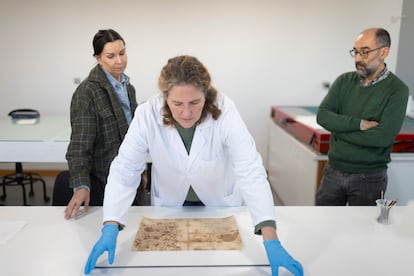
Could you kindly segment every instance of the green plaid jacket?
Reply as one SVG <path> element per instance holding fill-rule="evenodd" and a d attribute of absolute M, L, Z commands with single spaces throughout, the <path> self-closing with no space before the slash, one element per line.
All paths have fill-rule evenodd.
<path fill-rule="evenodd" d="M 128 129 L 128 124 L 122 108 L 114 89 L 102 70 L 98 64 L 90 72 L 89 76 L 78 86 L 72 97 L 70 112 L 70 116 L 72 132 L 66 156 L 68 162 L 70 174 L 70 185 L 72 188 L 80 185 L 87 185 L 93 189 L 103 189 L 100 191 L 93 191 L 103 195 L 103 193 L 111 162 L 118 152 L 118 149 Z M 137 106 L 135 88 L 129 83 L 127 87 L 132 112 L 133 114 Z"/>

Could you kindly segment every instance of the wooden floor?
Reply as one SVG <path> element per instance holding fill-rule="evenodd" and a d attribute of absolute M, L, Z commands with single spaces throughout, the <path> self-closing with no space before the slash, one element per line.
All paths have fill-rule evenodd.
<path fill-rule="evenodd" d="M 42 176 L 46 183 L 47 194 L 50 198 L 49 202 L 45 202 L 43 198 L 43 187 L 41 182 L 34 182 L 34 195 L 29 197 L 29 189 L 30 191 L 29 185 L 25 185 L 27 204 L 33 206 L 50 206 L 52 201 L 52 197 L 53 187 L 55 179 L 55 176 Z M 7 197 L 3 200 L 0 199 L 0 205 L 9 206 L 18 206 L 23 205 L 23 194 L 22 190 L 23 190 L 21 186 L 13 185 L 6 186 L 6 193 Z M 2 186 L 0 186 L 0 196 L 4 195 L 3 194 Z M 1 182 L 1 175 L 0 177 L 0 184 Z"/>

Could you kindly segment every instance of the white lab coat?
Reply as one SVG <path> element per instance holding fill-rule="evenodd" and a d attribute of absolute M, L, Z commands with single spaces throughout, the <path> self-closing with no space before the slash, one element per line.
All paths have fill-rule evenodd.
<path fill-rule="evenodd" d="M 134 197 L 141 175 L 149 156 L 152 162 L 151 189 L 151 201 L 154 206 L 183 206 L 190 184 L 202 202 L 207 206 L 221 206 L 225 207 L 247 205 L 250 211 L 254 225 L 266 220 L 275 220 L 273 198 L 260 155 L 257 151 L 253 140 L 239 114 L 233 102 L 223 94 L 217 95 L 218 105 L 222 113 L 216 121 L 209 115 L 203 123 L 196 127 L 189 155 L 176 128 L 164 125 L 162 121 L 162 107 L 164 102 L 161 93 L 152 97 L 136 109 L 134 118 L 120 147 L 118 155 L 112 162 L 105 193 L 104 204 L 104 221 L 113 220 L 124 224 L 127 211 Z"/>

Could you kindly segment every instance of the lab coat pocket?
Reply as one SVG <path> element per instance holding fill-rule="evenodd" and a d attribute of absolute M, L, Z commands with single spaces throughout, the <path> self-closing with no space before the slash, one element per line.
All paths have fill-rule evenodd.
<path fill-rule="evenodd" d="M 237 206 L 241 206 L 244 205 L 243 200 L 241 196 L 240 191 L 238 188 L 233 186 L 232 192 L 224 197 L 224 202 L 225 206 L 233 207 Z"/>
<path fill-rule="evenodd" d="M 194 173 L 200 175 L 200 177 L 206 178 L 209 182 L 218 181 L 224 177 L 225 173 L 225 168 L 226 164 L 225 160 L 222 155 L 216 152 L 208 152 L 210 153 L 205 153 L 201 155 L 199 161 L 195 163 L 195 168 Z"/>
<path fill-rule="evenodd" d="M 203 159 L 199 161 L 194 175 L 196 180 L 192 181 L 191 185 L 193 185 L 197 192 L 200 192 L 207 195 L 209 201 L 225 206 L 232 206 L 239 205 L 240 202 L 238 192 L 235 193 L 233 170 L 231 166 L 231 162 L 222 156 L 217 154 L 216 157 L 209 160 Z"/>

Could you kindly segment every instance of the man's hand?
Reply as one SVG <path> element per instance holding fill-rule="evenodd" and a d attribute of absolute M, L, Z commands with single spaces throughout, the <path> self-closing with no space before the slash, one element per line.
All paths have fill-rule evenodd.
<path fill-rule="evenodd" d="M 369 129 L 378 125 L 379 125 L 379 123 L 375 121 L 361 120 L 360 125 L 360 130 L 364 131 L 365 130 Z"/>
<path fill-rule="evenodd" d="M 79 215 L 79 211 L 83 203 L 84 205 L 84 211 L 87 212 L 89 207 L 90 198 L 90 194 L 88 190 L 85 188 L 81 188 L 74 192 L 74 193 L 72 197 L 65 210 L 65 216 L 64 214 L 65 219 L 69 219 L 73 216 L 76 220 L 77 219 Z"/>

